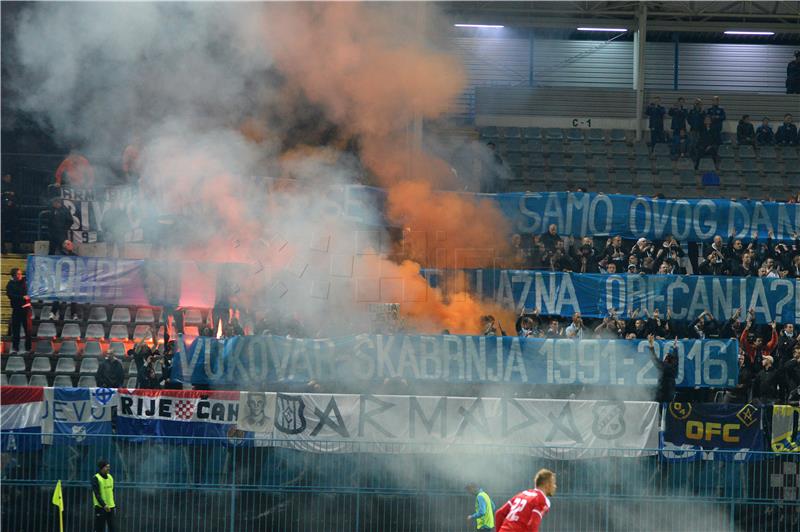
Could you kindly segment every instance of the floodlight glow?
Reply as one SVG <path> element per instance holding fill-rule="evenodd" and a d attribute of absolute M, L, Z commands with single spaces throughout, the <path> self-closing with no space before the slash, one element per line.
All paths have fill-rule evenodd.
<path fill-rule="evenodd" d="M 455 27 L 472 28 L 500 29 L 505 27 L 502 25 L 497 25 L 475 24 L 454 24 Z"/>
<path fill-rule="evenodd" d="M 629 31 L 625 28 L 614 28 L 592 27 L 578 27 L 577 30 L 580 31 L 585 31 L 608 32 L 626 32 Z"/>
<path fill-rule="evenodd" d="M 770 36 L 775 35 L 775 32 L 767 31 L 747 31 L 733 30 L 729 30 L 724 32 L 724 34 L 729 35 L 740 35 L 763 36 Z"/>

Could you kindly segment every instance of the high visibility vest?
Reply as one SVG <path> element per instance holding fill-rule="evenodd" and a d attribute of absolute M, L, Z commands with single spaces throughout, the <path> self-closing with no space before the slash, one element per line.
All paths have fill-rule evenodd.
<path fill-rule="evenodd" d="M 114 486 L 114 481 L 112 475 L 108 474 L 106 478 L 105 478 L 97 472 L 96 477 L 98 481 L 100 494 L 106 506 L 110 508 L 115 508 L 115 504 L 113 492 Z M 94 492 L 92 492 L 94 506 L 101 506 L 94 494 Z"/>
<path fill-rule="evenodd" d="M 486 507 L 486 511 L 484 515 L 476 519 L 476 529 L 487 529 L 494 528 L 495 523 L 494 518 L 494 508 L 491 499 L 485 491 L 480 491 L 476 497 L 475 510 L 476 514 L 479 510 L 479 499 L 483 499 Z"/>

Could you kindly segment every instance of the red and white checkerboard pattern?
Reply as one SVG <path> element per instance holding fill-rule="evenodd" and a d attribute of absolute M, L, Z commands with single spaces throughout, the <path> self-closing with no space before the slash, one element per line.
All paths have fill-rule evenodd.
<path fill-rule="evenodd" d="M 175 403 L 174 412 L 175 418 L 182 420 L 191 420 L 193 416 L 195 409 L 195 405 L 192 401 L 186 400 L 180 400 Z"/>

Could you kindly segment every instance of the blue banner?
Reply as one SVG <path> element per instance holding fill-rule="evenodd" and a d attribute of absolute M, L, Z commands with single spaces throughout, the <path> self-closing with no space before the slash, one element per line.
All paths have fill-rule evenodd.
<path fill-rule="evenodd" d="M 319 340 L 289 338 L 278 336 L 244 336 L 225 339 L 197 338 L 190 346 L 179 345 L 179 352 L 173 357 L 172 380 L 197 385 L 232 385 L 260 390 L 274 383 L 306 383 L 311 380 L 382 383 L 386 379 L 402 378 L 410 382 L 555 384 L 561 385 L 654 386 L 658 380 L 658 373 L 650 358 L 646 340 L 617 340 L 534 339 L 511 337 L 377 335 L 361 335 Z M 738 343 L 734 340 L 683 340 L 678 345 L 679 371 L 676 381 L 679 387 L 733 387 L 738 379 Z M 657 342 L 657 354 L 670 348 L 672 342 Z"/>
<path fill-rule="evenodd" d="M 670 308 L 674 319 L 692 320 L 708 309 L 717 320 L 729 319 L 737 309 L 742 308 L 744 312 L 753 307 L 757 323 L 800 323 L 800 280 L 772 278 L 619 274 L 581 274 L 543 271 L 491 270 L 466 270 L 466 285 L 443 286 L 446 291 L 456 292 L 467 291 L 479 298 L 495 300 L 498 304 L 518 311 L 538 308 L 542 314 L 568 316 L 580 311 L 584 317 L 606 317 L 613 308 L 620 317 L 629 317 L 633 310 L 645 309 L 651 313 L 657 308 L 663 317 Z M 441 286 L 444 280 L 438 271 L 423 269 L 423 273 L 433 287 Z"/>
<path fill-rule="evenodd" d="M 85 445 L 90 442 L 89 435 L 112 434 L 111 407 L 116 395 L 116 389 L 96 388 L 57 388 L 45 388 L 45 396 L 44 413 L 42 418 L 43 434 L 53 434 L 52 440 L 44 443 L 51 443 L 73 445 Z"/>
<path fill-rule="evenodd" d="M 710 459 L 733 460 L 749 460 L 761 458 L 756 453 L 765 450 L 765 436 L 762 425 L 763 407 L 750 404 L 688 403 L 670 403 L 664 416 L 664 424 L 665 428 L 662 439 L 662 456 L 668 460 L 688 460 Z M 735 454 L 723 453 L 714 454 L 715 450 L 728 450 L 739 451 Z"/>
<path fill-rule="evenodd" d="M 737 238 L 750 238 L 755 231 L 760 238 L 766 238 L 771 230 L 777 240 L 787 240 L 800 231 L 800 205 L 783 203 L 746 200 L 736 201 L 717 199 L 655 199 L 641 196 L 588 193 L 551 192 L 547 193 L 508 193 L 495 196 L 503 212 L 512 222 L 514 232 L 525 234 L 545 233 L 550 224 L 556 224 L 560 235 L 577 237 L 586 235 L 603 236 L 617 235 L 631 239 L 661 239 L 670 233 L 681 242 L 703 242 L 711 240 L 716 234 L 726 238 L 733 232 Z"/>
<path fill-rule="evenodd" d="M 248 272 L 248 265 L 229 263 L 206 264 L 186 261 L 164 261 L 119 259 L 99 257 L 29 255 L 27 265 L 28 293 L 32 299 L 48 301 L 66 301 L 80 303 L 137 305 L 154 306 L 187 306 L 212 307 L 223 291 L 228 295 L 240 290 L 230 279 L 244 278 L 243 272 Z"/>

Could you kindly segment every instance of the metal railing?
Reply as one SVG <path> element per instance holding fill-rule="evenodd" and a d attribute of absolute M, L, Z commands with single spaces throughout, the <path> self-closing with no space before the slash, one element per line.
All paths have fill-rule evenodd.
<path fill-rule="evenodd" d="M 800 455 L 761 453 L 751 462 L 726 461 L 734 456 L 717 450 L 716 461 L 669 462 L 654 454 L 610 449 L 592 459 L 559 460 L 559 449 L 547 448 L 548 459 L 532 457 L 529 449 L 500 446 L 435 446 L 403 443 L 402 452 L 392 452 L 385 444 L 355 443 L 345 452 L 327 452 L 324 442 L 315 453 L 280 447 L 252 447 L 252 440 L 195 438 L 192 446 L 164 437 L 136 442 L 122 436 L 71 435 L 73 445 L 43 445 L 39 450 L 2 453 L 2 531 L 57 531 L 59 514 L 50 501 L 57 480 L 63 481 L 65 530 L 91 530 L 93 514 L 89 482 L 99 458 L 109 459 L 115 481 L 118 531 L 465 531 L 471 529 L 465 517 L 473 511 L 474 499 L 462 489 L 467 482 L 476 482 L 486 489 L 497 506 L 530 484 L 533 474 L 544 466 L 556 471 L 559 488 L 541 530 L 548 531 L 774 531 L 785 532 L 800 530 L 800 501 L 797 497 Z M 5 433 L 5 449 L 16 445 Z"/>

